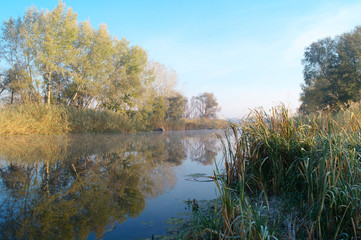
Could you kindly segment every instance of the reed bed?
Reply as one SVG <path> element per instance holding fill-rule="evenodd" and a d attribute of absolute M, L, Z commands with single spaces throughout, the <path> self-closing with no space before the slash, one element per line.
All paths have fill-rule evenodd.
<path fill-rule="evenodd" d="M 137 126 L 133 126 L 135 119 L 131 119 L 125 114 L 115 112 L 107 110 L 103 110 L 99 111 L 90 109 L 78 109 L 70 107 L 67 110 L 67 117 L 69 125 L 70 133 L 110 133 L 123 132 L 140 131 L 145 129 L 139 125 Z"/>
<path fill-rule="evenodd" d="M 167 130 L 213 129 L 227 128 L 227 121 L 216 119 L 184 119 L 174 120 L 152 121 L 147 114 L 140 111 L 130 111 L 126 113 L 117 112 L 105 110 L 79 109 L 72 107 L 59 105 L 27 104 L 25 105 L 11 105 L 0 109 L 0 135 L 53 135 L 73 133 L 114 133 L 127 132 L 150 131 L 156 128 L 162 127 Z"/>
<path fill-rule="evenodd" d="M 360 107 L 356 106 L 335 115 L 328 113 L 321 113 L 310 116 L 293 116 L 285 106 L 279 106 L 268 113 L 263 110 L 255 110 L 241 123 L 237 125 L 232 125 L 223 141 L 225 165 L 223 173 L 215 172 L 215 181 L 220 193 L 220 203 L 210 218 L 205 222 L 203 213 L 195 213 L 196 228 L 189 230 L 191 233 L 189 239 L 361 239 L 361 224 L 360 220 L 361 204 L 361 120 Z M 214 234 L 205 236 L 206 232 Z"/>
<path fill-rule="evenodd" d="M 67 109 L 61 106 L 51 105 L 53 106 L 47 106 L 35 104 L 29 105 L 19 105 L 9 106 L 0 110 L 0 135 L 8 135 L 35 134 L 42 135 L 57 134 L 61 134 L 66 133 L 70 131 L 68 122 L 67 117 Z"/>

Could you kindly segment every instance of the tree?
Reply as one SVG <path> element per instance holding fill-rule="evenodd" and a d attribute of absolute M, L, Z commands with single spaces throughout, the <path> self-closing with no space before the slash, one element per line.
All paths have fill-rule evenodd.
<path fill-rule="evenodd" d="M 37 35 L 35 47 L 37 54 L 37 58 L 36 60 L 39 65 L 40 74 L 43 76 L 44 84 L 45 100 L 49 105 L 51 102 L 53 91 L 53 87 L 55 87 L 56 83 L 54 78 L 60 75 L 67 75 L 67 67 L 73 62 L 73 58 L 75 55 L 75 47 L 73 43 L 76 41 L 77 33 L 78 29 L 77 24 L 77 17 L 70 8 L 65 9 L 65 5 L 60 0 L 59 3 L 53 11 L 40 15 L 37 26 L 41 34 Z M 63 88 L 57 90 L 61 91 Z"/>
<path fill-rule="evenodd" d="M 178 120 L 182 118 L 184 116 L 185 112 L 185 108 L 187 101 L 187 100 L 182 94 L 178 93 L 177 92 L 176 96 L 167 98 L 167 104 L 166 119 Z"/>
<path fill-rule="evenodd" d="M 216 118 L 216 114 L 219 110 L 220 112 L 220 106 L 219 108 L 218 103 L 213 93 L 209 93 L 205 92 L 205 93 L 192 97 L 191 101 L 192 107 L 195 113 L 195 115 L 201 118 Z"/>
<path fill-rule="evenodd" d="M 169 97 L 177 95 L 177 93 L 173 90 L 176 86 L 178 81 L 178 77 L 175 71 L 171 69 L 169 69 L 164 65 L 160 63 L 156 62 L 150 62 L 149 65 L 152 71 L 154 77 L 154 81 L 152 85 L 152 89 L 155 94 L 165 97 Z"/>
<path fill-rule="evenodd" d="M 94 108 L 101 110 L 105 109 L 127 114 L 132 118 L 133 114 L 143 120 L 147 117 L 158 121 L 163 121 L 167 118 L 178 119 L 183 115 L 184 100 L 175 90 L 177 79 L 176 72 L 159 63 L 149 61 L 147 53 L 141 46 L 132 45 L 124 37 L 120 40 L 110 34 L 105 24 L 100 25 L 98 29 L 94 29 L 88 21 L 78 22 L 77 15 L 60 0 L 54 10 L 39 11 L 34 7 L 26 11 L 24 16 L 16 20 L 11 18 L 2 24 L 0 36 L 0 61 L 4 64 L 5 68 L 0 81 L 0 94 L 5 93 L 10 94 L 10 102 L 33 103 L 60 104 L 73 106 L 80 109 Z"/>
<path fill-rule="evenodd" d="M 305 85 L 302 86 L 303 90 L 301 97 L 302 104 L 300 108 L 303 111 L 314 111 L 318 109 L 323 109 L 330 105 L 334 105 L 337 104 L 337 97 L 333 94 L 334 92 L 331 85 L 334 81 L 336 69 L 338 62 L 338 58 L 336 46 L 336 41 L 330 38 L 326 38 L 313 43 L 308 48 L 307 46 L 302 62 L 304 66 L 304 77 Z M 324 94 L 320 94 L 321 91 Z"/>
<path fill-rule="evenodd" d="M 357 27 L 353 32 L 343 34 L 335 39 L 325 38 L 313 43 L 306 49 L 302 62 L 304 66 L 304 84 L 302 87 L 300 111 L 306 113 L 313 112 L 319 110 L 329 109 L 336 111 L 349 106 L 350 102 L 360 100 L 361 82 L 361 28 Z"/>
<path fill-rule="evenodd" d="M 23 102 L 35 101 L 39 101 L 39 90 L 36 80 L 35 82 L 33 76 L 35 61 L 35 53 L 27 41 L 35 35 L 32 29 L 33 24 L 37 21 L 39 13 L 35 8 L 30 8 L 26 13 L 24 17 L 16 20 L 11 18 L 7 21 L 4 21 L 1 31 L 0 42 L 0 58 L 8 68 L 5 72 L 6 77 L 3 77 L 0 84 L 2 88 L 1 93 L 5 90 L 11 91 L 11 99 L 13 99 L 17 93 Z"/>
<path fill-rule="evenodd" d="M 2 84 L 4 89 L 6 88 L 10 93 L 10 104 L 13 104 L 17 93 L 22 93 L 26 87 L 26 81 L 24 78 L 24 74 L 21 68 L 17 67 L 14 68 L 16 69 L 10 69 L 6 72 L 4 77 L 3 78 Z M 25 98 L 23 97 L 23 102 Z M 21 94 L 22 97 L 24 94 Z"/>
<path fill-rule="evenodd" d="M 361 79 L 361 27 L 356 27 L 352 32 L 341 35 L 338 42 L 337 49 L 339 59 L 338 72 L 338 79 L 336 87 L 337 87 L 341 102 L 352 101 L 360 101 Z"/>

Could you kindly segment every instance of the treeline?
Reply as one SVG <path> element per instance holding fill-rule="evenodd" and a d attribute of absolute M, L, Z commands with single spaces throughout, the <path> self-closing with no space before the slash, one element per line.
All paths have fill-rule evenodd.
<path fill-rule="evenodd" d="M 339 111 L 337 110 L 348 108 L 352 102 L 359 102 L 361 99 L 360 90 L 361 92 L 361 27 L 359 26 L 352 31 L 333 38 L 328 37 L 317 41 L 306 48 L 302 62 L 304 66 L 304 83 L 302 88 L 300 112 L 305 113 L 328 110 L 329 111 Z"/>
<path fill-rule="evenodd" d="M 76 14 L 60 0 L 57 6 L 53 11 L 45 11 L 32 7 L 25 11 L 25 15 L 16 19 L 11 18 L 3 22 L 0 38 L 0 62 L 7 68 L 1 72 L 0 85 L 0 93 L 1 101 L 5 106 L 17 103 L 29 105 L 52 105 L 63 106 L 84 111 L 88 110 L 117 112 L 125 119 L 141 119 L 146 126 L 142 130 L 148 129 L 161 124 L 165 121 L 178 121 L 184 118 L 215 118 L 219 109 L 217 101 L 212 93 L 204 93 L 194 97 L 190 101 L 175 89 L 177 81 L 177 76 L 175 72 L 156 62 L 150 61 L 145 50 L 139 46 L 130 44 L 125 38 L 119 40 L 108 32 L 106 25 L 100 25 L 98 29 L 94 29 L 88 21 L 78 22 Z"/>

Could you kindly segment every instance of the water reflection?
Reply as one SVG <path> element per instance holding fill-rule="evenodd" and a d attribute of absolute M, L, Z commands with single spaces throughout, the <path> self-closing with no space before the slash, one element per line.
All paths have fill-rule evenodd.
<path fill-rule="evenodd" d="M 203 135 L 196 138 L 191 138 L 187 139 L 187 145 L 190 151 L 190 158 L 194 161 L 200 162 L 207 165 L 212 164 L 216 157 L 219 151 L 219 141 L 216 136 L 212 137 L 209 137 L 209 135 Z"/>
<path fill-rule="evenodd" d="M 115 225 L 137 216 L 144 210 L 146 199 L 158 196 L 175 185 L 176 178 L 173 169 L 188 157 L 203 164 L 211 164 L 219 149 L 212 136 L 209 132 L 200 131 L 196 132 L 158 134 L 152 133 L 128 135 L 101 135 L 47 136 L 0 137 L 0 166 L 1 188 L 0 205 L 1 209 L 0 239 L 86 239 L 92 231 L 99 238 Z"/>

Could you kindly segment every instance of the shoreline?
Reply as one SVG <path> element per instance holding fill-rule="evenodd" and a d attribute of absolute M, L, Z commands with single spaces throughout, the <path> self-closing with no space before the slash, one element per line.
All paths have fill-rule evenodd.
<path fill-rule="evenodd" d="M 106 110 L 80 109 L 58 105 L 53 105 L 49 106 L 32 104 L 33 105 L 18 105 L 0 109 L 0 136 L 25 135 L 61 135 L 65 134 L 118 133 L 141 132 L 153 132 L 156 128 L 161 128 L 165 131 L 184 130 L 215 129 L 226 129 L 229 125 L 228 120 L 198 118 L 190 119 L 186 118 L 158 120 L 154 121 L 153 118 L 149 118 L 147 114 L 140 111 L 135 112 L 123 113 Z"/>

